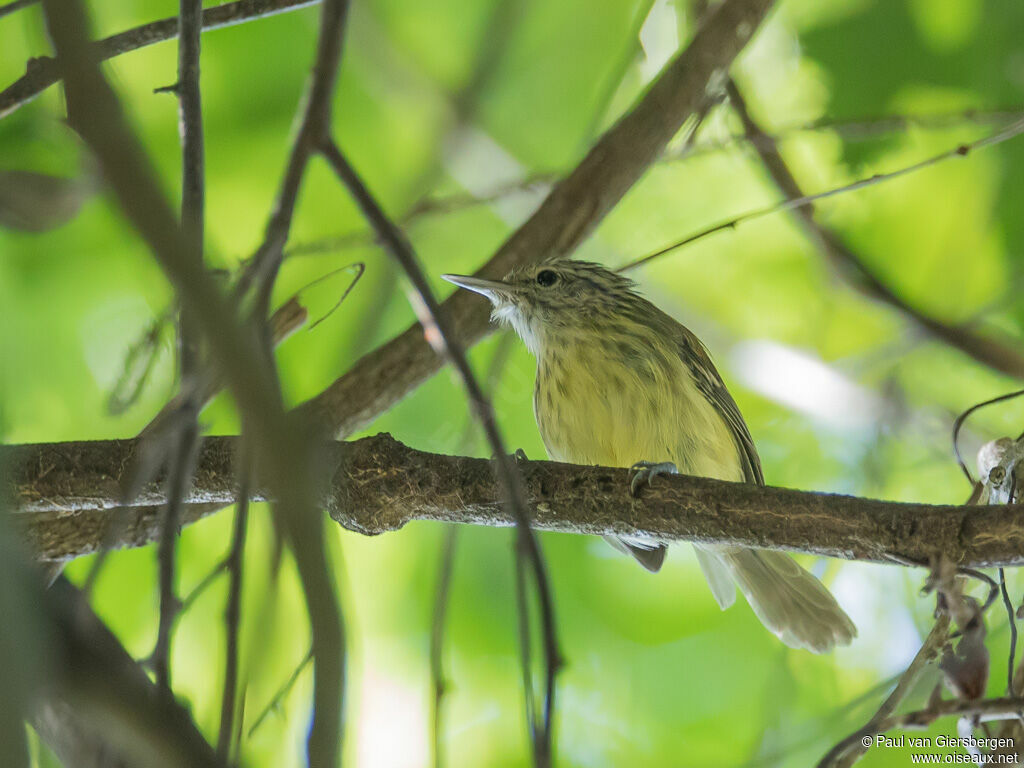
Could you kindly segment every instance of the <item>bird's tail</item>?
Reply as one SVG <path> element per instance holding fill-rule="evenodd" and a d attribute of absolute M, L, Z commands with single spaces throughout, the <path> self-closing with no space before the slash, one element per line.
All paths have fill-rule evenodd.
<path fill-rule="evenodd" d="M 726 580 L 726 574 L 738 587 L 763 625 L 790 647 L 806 649 L 816 653 L 825 653 L 837 645 L 848 645 L 857 634 L 855 626 L 823 584 L 786 554 L 772 551 L 726 548 L 698 547 L 698 558 L 720 607 L 726 608 L 734 599 L 735 593 Z"/>

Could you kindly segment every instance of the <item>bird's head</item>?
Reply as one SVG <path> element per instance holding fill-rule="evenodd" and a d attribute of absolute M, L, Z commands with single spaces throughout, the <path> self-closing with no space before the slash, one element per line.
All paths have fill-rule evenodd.
<path fill-rule="evenodd" d="M 512 327 L 536 356 L 547 345 L 567 336 L 600 329 L 601 325 L 613 320 L 640 297 L 634 292 L 634 282 L 596 263 L 562 259 L 516 268 L 501 280 L 488 280 L 474 277 L 448 274 L 441 276 L 447 281 L 487 297 L 493 305 L 492 320 Z"/>

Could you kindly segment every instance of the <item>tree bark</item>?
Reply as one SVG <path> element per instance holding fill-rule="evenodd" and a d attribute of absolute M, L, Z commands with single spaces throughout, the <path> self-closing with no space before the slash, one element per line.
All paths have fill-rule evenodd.
<path fill-rule="evenodd" d="M 680 476 L 659 477 L 635 499 L 628 493 L 628 469 L 578 466 L 545 461 L 521 461 L 521 467 L 535 529 L 586 534 L 648 537 L 665 541 L 690 541 L 795 551 L 848 559 L 922 565 L 941 554 L 964 566 L 1024 565 L 1024 505 L 980 507 L 910 504 Z M 123 502 L 121 491 L 139 445 L 136 439 L 15 446 L 0 448 L 0 463 L 8 467 L 9 492 L 16 500 L 15 521 L 41 559 L 66 560 L 98 550 L 120 510 L 125 524 L 115 527 L 109 543 L 115 547 L 142 546 L 158 536 L 157 509 L 164 501 L 162 477 L 156 477 L 130 505 Z M 322 506 L 344 527 L 370 536 L 398 529 L 415 519 L 495 526 L 513 526 L 489 460 L 433 454 L 412 449 L 384 434 L 349 442 L 330 443 L 326 450 Z M 237 492 L 233 464 L 238 439 L 231 437 L 208 437 L 201 448 L 194 485 L 183 506 L 183 524 L 191 523 L 234 501 Z M 254 501 L 267 499 L 257 487 Z"/>

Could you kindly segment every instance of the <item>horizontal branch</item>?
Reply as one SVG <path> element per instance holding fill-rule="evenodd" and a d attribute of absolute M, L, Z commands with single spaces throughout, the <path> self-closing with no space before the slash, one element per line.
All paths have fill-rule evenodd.
<path fill-rule="evenodd" d="M 925 563 L 940 553 L 965 566 L 1024 565 L 1024 505 L 980 507 L 910 504 L 735 483 L 686 476 L 660 477 L 635 500 L 628 492 L 627 469 L 577 466 L 545 461 L 522 461 L 520 465 L 536 529 L 574 533 L 648 537 L 666 541 L 693 541 L 795 551 L 841 558 L 881 562 Z M 322 502 L 333 518 L 348 529 L 371 535 L 398 529 L 416 519 L 498 526 L 513 526 L 489 460 L 441 455 L 414 450 L 383 434 L 351 442 L 330 444 L 325 465 L 333 474 Z M 125 508 L 128 521 L 118 546 L 140 546 L 157 536 L 154 507 L 162 503 L 163 483 L 159 476 L 143 490 L 137 507 L 120 507 L 120 479 L 128 473 L 138 441 L 122 440 L 0 447 L 0 464 L 9 467 L 10 489 L 19 506 L 15 516 L 42 559 L 68 559 L 96 551 L 116 510 Z M 183 523 L 192 522 L 234 501 L 233 460 L 237 439 L 211 436 L 203 442 L 193 488 L 183 507 Z"/>
<path fill-rule="evenodd" d="M 219 28 L 315 4 L 320 0 L 238 0 L 203 10 L 202 16 L 202 31 Z M 30 60 L 26 67 L 26 73 L 0 93 L 0 118 L 5 117 L 32 100 L 49 87 L 60 81 L 60 75 L 56 60 L 50 57 L 39 57 Z M 178 37 L 178 17 L 170 17 L 124 31 L 94 43 L 101 61 L 107 60 L 128 52 Z"/>

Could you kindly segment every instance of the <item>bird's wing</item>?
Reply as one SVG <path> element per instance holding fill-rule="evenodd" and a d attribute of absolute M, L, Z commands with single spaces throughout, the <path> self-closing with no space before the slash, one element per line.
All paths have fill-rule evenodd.
<path fill-rule="evenodd" d="M 736 404 L 717 371 L 703 343 L 691 331 L 674 321 L 680 332 L 678 336 L 681 357 L 691 370 L 699 390 L 724 419 L 732 434 L 740 457 L 745 481 L 752 484 L 764 485 L 764 478 L 759 457 L 749 431 Z"/>

